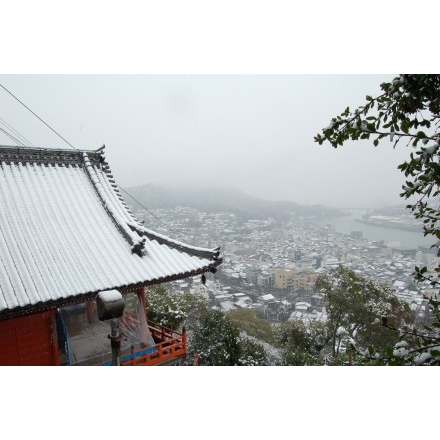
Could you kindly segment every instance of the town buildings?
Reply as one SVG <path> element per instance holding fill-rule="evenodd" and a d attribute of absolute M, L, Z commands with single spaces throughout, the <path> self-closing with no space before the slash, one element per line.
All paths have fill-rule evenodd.
<path fill-rule="evenodd" d="M 401 250 L 392 243 L 371 241 L 356 229 L 348 235 L 337 233 L 332 226 L 318 227 L 304 218 L 282 223 L 271 218 L 243 221 L 231 213 L 220 214 L 201 212 L 189 207 L 179 207 L 171 210 L 158 210 L 154 212 L 174 230 L 179 231 L 184 239 L 205 247 L 212 242 L 219 243 L 223 249 L 224 261 L 213 282 L 209 277 L 204 289 L 208 290 L 212 306 L 223 310 L 242 307 L 252 308 L 275 323 L 290 317 L 313 319 L 324 319 L 322 294 L 315 292 L 315 283 L 318 276 L 341 264 L 350 268 L 359 275 L 371 278 L 394 287 L 397 296 L 411 305 L 415 315 L 425 316 L 427 309 L 424 295 L 430 296 L 434 293 L 428 284 L 414 284 L 413 273 L 416 265 L 422 263 L 433 269 L 439 260 L 433 252 L 426 248 Z M 252 300 L 244 303 L 233 295 L 240 292 Z M 154 219 L 146 212 L 140 212 L 146 223 L 154 223 Z"/>

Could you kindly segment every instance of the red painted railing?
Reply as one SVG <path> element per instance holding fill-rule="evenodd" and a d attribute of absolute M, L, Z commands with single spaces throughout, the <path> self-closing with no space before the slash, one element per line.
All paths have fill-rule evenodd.
<path fill-rule="evenodd" d="M 155 350 L 149 353 L 141 355 L 137 357 L 135 356 L 131 359 L 120 364 L 124 366 L 143 366 L 164 365 L 176 362 L 179 357 L 183 357 L 186 353 L 186 332 L 179 333 L 171 329 L 167 328 L 148 320 L 148 327 L 156 343 Z"/>

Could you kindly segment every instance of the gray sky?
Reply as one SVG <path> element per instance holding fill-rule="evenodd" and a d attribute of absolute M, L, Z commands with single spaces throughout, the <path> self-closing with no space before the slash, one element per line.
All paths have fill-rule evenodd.
<path fill-rule="evenodd" d="M 159 75 L 155 74 L 133 75 L 46 75 L 24 74 L 20 75 L 0 75 L 0 83 L 37 114 L 77 149 L 95 149 L 105 144 L 107 157 L 118 184 L 124 188 L 149 183 L 161 185 L 196 186 L 200 187 L 221 186 L 236 188 L 255 196 L 272 200 L 290 200 L 303 204 L 320 204 L 339 207 L 371 207 L 403 202 L 399 195 L 405 177 L 396 167 L 409 155 L 403 146 L 395 150 L 387 143 L 376 148 L 366 141 L 348 144 L 336 150 L 329 145 L 318 145 L 312 138 L 347 106 L 356 106 L 364 103 L 365 94 L 378 94 L 380 82 L 391 80 L 395 75 L 328 74 L 230 75 Z M 38 148 L 70 148 L 64 142 L 4 90 L 0 88 L 0 117 Z M 0 143 L 8 145 L 14 143 L 2 133 Z"/>

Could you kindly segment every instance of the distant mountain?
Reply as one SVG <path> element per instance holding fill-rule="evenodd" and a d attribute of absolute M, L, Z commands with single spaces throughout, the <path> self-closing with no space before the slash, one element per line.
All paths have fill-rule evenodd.
<path fill-rule="evenodd" d="M 125 189 L 133 198 L 124 193 L 124 199 L 132 208 L 134 212 L 144 207 L 150 210 L 159 209 L 170 209 L 180 206 L 190 207 L 208 213 L 230 212 L 245 220 L 266 218 L 271 217 L 277 220 L 286 220 L 293 217 L 323 218 L 341 215 L 339 210 L 318 205 L 306 206 L 289 201 L 270 201 L 250 196 L 240 191 L 236 190 L 215 188 L 194 190 L 190 189 L 181 189 L 160 187 L 153 184 L 147 184 L 140 186 Z"/>

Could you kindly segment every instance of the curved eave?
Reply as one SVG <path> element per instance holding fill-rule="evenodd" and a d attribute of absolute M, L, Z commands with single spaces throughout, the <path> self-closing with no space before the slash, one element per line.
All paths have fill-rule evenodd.
<path fill-rule="evenodd" d="M 49 301 L 44 303 L 40 302 L 31 306 L 19 307 L 12 309 L 6 309 L 0 312 L 0 321 L 4 320 L 11 319 L 47 311 L 66 306 L 78 304 L 92 300 L 94 300 L 99 292 L 103 290 L 118 290 L 123 294 L 140 288 L 179 280 L 193 277 L 204 273 L 213 271 L 218 266 L 222 263 L 222 259 L 220 258 L 213 262 L 206 267 L 188 272 L 150 280 L 140 283 L 122 286 L 109 286 L 105 289 L 76 295 L 72 297 Z"/>

